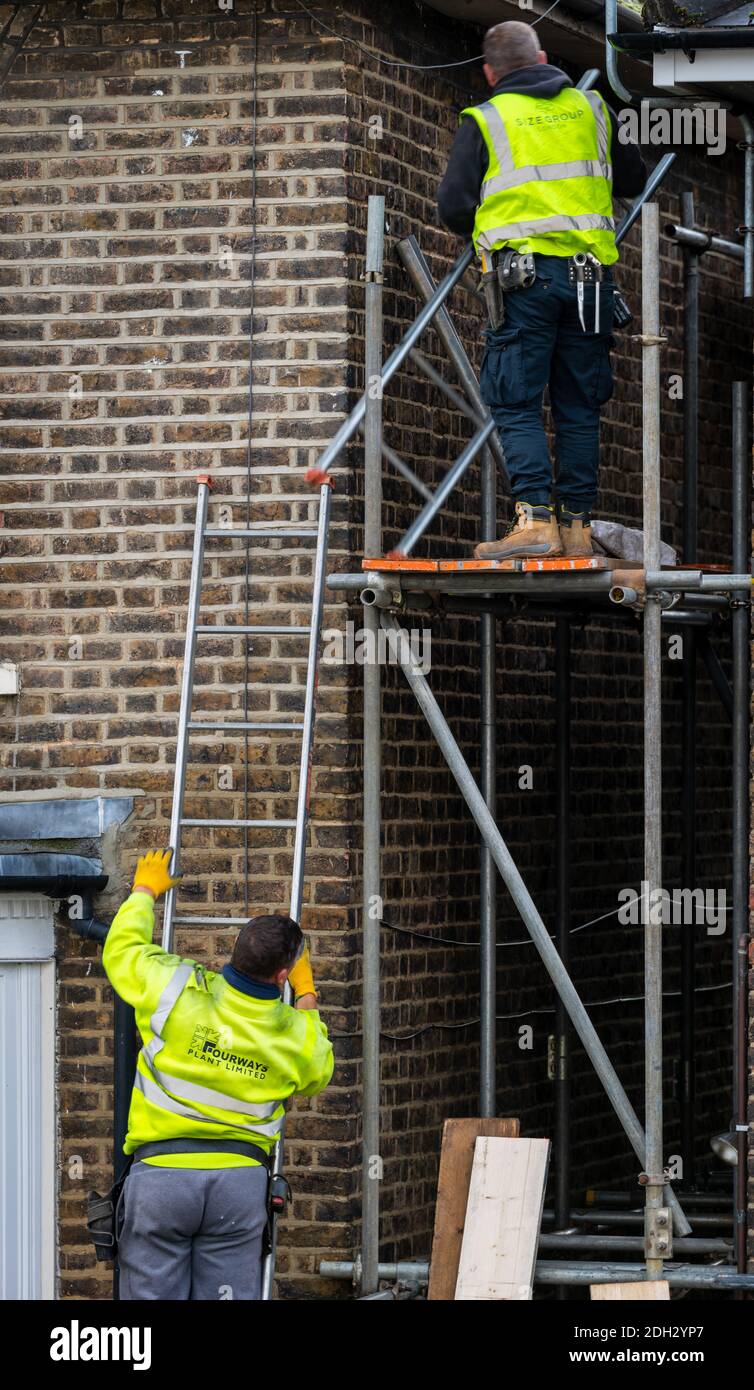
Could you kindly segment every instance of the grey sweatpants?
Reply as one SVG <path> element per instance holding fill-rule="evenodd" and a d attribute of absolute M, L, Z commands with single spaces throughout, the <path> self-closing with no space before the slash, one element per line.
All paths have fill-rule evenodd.
<path fill-rule="evenodd" d="M 267 1172 L 263 1166 L 211 1169 L 170 1168 L 138 1162 L 132 1166 L 124 1187 L 119 1254 L 121 1300 L 255 1300 L 260 1298 L 262 1237 L 266 1221 Z"/>

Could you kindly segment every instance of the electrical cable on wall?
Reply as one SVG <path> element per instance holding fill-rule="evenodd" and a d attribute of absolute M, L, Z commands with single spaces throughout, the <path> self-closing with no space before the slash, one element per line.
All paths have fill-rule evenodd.
<path fill-rule="evenodd" d="M 439 945 L 478 949 L 481 944 L 479 940 L 464 941 L 457 939 L 444 937 L 399 926 L 380 917 L 380 925 L 395 933 Z M 574 935 L 615 916 L 626 908 L 627 904 L 623 904 L 595 918 L 569 929 L 569 934 Z M 495 942 L 496 949 L 502 949 L 534 945 L 530 936 L 510 941 Z M 727 906 L 721 910 L 727 913 L 732 912 L 732 906 Z M 556 940 L 555 935 L 551 933 L 551 939 Z M 629 922 L 621 925 L 630 926 Z"/>
<path fill-rule="evenodd" d="M 251 526 L 252 436 L 254 405 L 254 390 L 253 379 L 254 357 L 253 346 L 256 276 L 257 200 L 257 134 L 258 112 L 258 9 L 256 3 L 252 12 L 251 40 L 252 44 L 251 155 L 251 250 L 249 270 L 248 388 L 248 407 L 247 430 L 245 527 L 248 533 Z M 250 624 L 251 536 L 247 533 L 245 547 L 244 580 L 244 624 L 247 628 Z M 244 639 L 244 723 L 249 722 L 250 636 L 246 632 Z M 244 728 L 244 822 L 248 821 L 250 796 L 249 781 L 249 729 Z M 244 913 L 249 915 L 249 828 L 245 823 L 243 832 L 244 882 Z"/>
<path fill-rule="evenodd" d="M 300 7 L 318 26 L 334 37 L 351 44 L 357 49 L 371 58 L 381 66 L 392 68 L 402 68 L 412 71 L 439 71 L 466 66 L 484 61 L 482 53 L 471 58 L 448 63 L 425 65 L 388 59 L 357 41 L 337 31 L 320 18 L 301 0 L 296 0 Z M 543 20 L 560 4 L 560 0 L 555 0 L 548 9 L 531 21 L 530 27 L 534 27 Z"/>
<path fill-rule="evenodd" d="M 479 1025 L 481 1019 L 478 1017 L 455 1023 L 433 1022 L 425 1025 L 418 1029 L 402 1034 L 394 1034 L 381 1031 L 380 1036 L 387 1041 L 398 1042 L 411 1041 L 433 1031 L 455 1031 Z M 496 1021 L 508 1021 L 542 1015 L 552 1015 L 557 1012 L 554 1006 L 525 1009 L 505 1014 L 495 1014 Z M 585 1007 L 592 1010 L 617 1004 L 643 1003 L 646 997 L 642 994 L 634 996 L 620 996 L 599 1000 L 585 1001 Z M 695 987 L 694 995 L 724 991 L 730 991 L 732 987 L 730 981 L 719 984 Z M 329 1037 L 341 1039 L 362 1037 L 361 1032 L 331 1032 Z M 662 999 L 681 998 L 681 990 L 663 991 Z"/>

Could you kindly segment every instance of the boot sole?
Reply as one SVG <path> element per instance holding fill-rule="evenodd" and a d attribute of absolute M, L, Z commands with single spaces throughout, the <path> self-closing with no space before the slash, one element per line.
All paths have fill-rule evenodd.
<path fill-rule="evenodd" d="M 516 558 L 560 558 L 564 555 L 561 547 L 543 544 L 539 545 L 534 545 L 523 543 L 520 547 L 516 548 L 507 547 L 494 552 L 486 547 L 483 553 L 479 553 L 480 547 L 475 548 L 474 555 L 476 559 L 483 560 L 487 559 L 492 560 Z"/>

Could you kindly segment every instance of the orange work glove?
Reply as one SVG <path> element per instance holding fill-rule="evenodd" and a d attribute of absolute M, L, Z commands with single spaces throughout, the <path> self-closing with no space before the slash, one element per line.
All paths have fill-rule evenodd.
<path fill-rule="evenodd" d="M 288 980 L 295 997 L 297 999 L 306 994 L 316 994 L 311 965 L 308 945 L 306 945 L 301 955 L 289 972 Z"/>
<path fill-rule="evenodd" d="M 138 888 L 147 889 L 156 900 L 170 888 L 178 884 L 181 876 L 171 877 L 169 865 L 173 854 L 173 849 L 169 848 L 162 851 L 150 851 L 138 860 L 133 882 L 132 891 Z"/>

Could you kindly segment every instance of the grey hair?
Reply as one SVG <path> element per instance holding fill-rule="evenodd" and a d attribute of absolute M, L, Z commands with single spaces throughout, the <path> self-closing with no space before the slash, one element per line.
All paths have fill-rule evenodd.
<path fill-rule="evenodd" d="M 528 66 L 537 62 L 540 46 L 536 32 L 532 26 L 520 21 L 507 21 L 495 25 L 486 32 L 483 49 L 485 61 L 498 78 L 521 67 Z"/>

